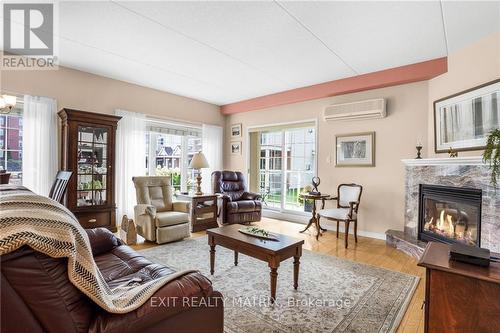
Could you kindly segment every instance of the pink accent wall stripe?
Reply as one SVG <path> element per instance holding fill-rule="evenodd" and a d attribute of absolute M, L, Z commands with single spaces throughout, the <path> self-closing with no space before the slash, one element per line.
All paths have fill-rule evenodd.
<path fill-rule="evenodd" d="M 403 84 L 421 81 L 430 79 L 447 72 L 447 57 L 443 57 L 427 61 L 356 76 L 327 82 L 277 93 L 233 103 L 221 106 L 221 112 L 226 115 L 257 110 L 267 108 L 310 100 L 357 92 Z"/>

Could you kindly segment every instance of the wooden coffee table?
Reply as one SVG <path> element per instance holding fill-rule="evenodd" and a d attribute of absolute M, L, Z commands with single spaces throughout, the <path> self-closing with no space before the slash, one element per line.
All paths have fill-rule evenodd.
<path fill-rule="evenodd" d="M 266 262 L 267 262 L 270 269 L 271 293 L 271 303 L 274 303 L 276 296 L 277 276 L 278 276 L 277 270 L 281 262 L 292 257 L 294 258 L 294 284 L 294 288 L 298 289 L 298 279 L 300 262 L 300 258 L 302 254 L 302 246 L 305 241 L 279 234 L 274 234 L 278 237 L 277 241 L 262 239 L 244 234 L 238 231 L 244 225 L 235 224 L 207 230 L 208 238 L 208 243 L 210 246 L 210 273 L 214 275 L 215 253 L 215 246 L 219 245 L 234 251 L 234 265 L 238 266 L 238 252 Z"/>

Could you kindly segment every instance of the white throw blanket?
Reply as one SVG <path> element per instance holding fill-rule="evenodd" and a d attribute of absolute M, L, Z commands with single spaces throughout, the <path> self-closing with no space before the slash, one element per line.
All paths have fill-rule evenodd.
<path fill-rule="evenodd" d="M 47 197 L 39 196 L 24 188 L 12 186 L 1 186 L 0 191 L 0 255 L 6 254 L 26 245 L 53 258 L 68 257 L 68 278 L 77 288 L 105 310 L 114 313 L 126 313 L 136 309 L 146 302 L 157 290 L 170 281 L 192 271 L 179 272 L 141 284 L 128 285 L 110 289 L 95 263 L 87 234 L 73 214 L 65 207 Z"/>

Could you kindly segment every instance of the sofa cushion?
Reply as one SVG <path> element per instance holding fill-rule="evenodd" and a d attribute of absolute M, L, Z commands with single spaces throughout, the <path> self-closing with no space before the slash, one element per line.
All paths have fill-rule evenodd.
<path fill-rule="evenodd" d="M 236 213 L 249 212 L 260 211 L 261 209 L 261 203 L 260 201 L 248 200 L 240 200 L 242 201 L 230 202 L 227 205 L 228 213 L 232 214 Z"/>
<path fill-rule="evenodd" d="M 110 251 L 114 248 L 121 245 L 121 241 L 110 231 L 104 228 L 95 228 L 93 229 L 85 229 L 86 232 L 89 238 L 90 243 L 92 250 L 94 256 Z"/>
<path fill-rule="evenodd" d="M 123 245 L 115 248 L 111 251 L 95 257 L 95 261 L 107 283 L 112 288 L 125 285 L 132 283 L 144 283 L 163 276 L 169 275 L 175 272 L 173 269 L 162 265 L 152 263 L 144 257 L 126 245 Z"/>
<path fill-rule="evenodd" d="M 189 221 L 189 216 L 188 214 L 183 212 L 169 211 L 170 212 L 158 212 L 155 219 L 155 223 L 157 227 L 162 227 L 171 226 L 179 224 L 188 223 Z"/>

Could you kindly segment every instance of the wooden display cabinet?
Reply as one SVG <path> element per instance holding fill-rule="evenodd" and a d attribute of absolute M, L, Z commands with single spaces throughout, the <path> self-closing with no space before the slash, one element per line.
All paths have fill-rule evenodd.
<path fill-rule="evenodd" d="M 69 109 L 63 109 L 58 113 L 61 119 L 61 165 L 63 170 L 73 171 L 73 174 L 69 182 L 66 197 L 66 206 L 75 214 L 83 228 L 105 227 L 114 232 L 116 231 L 116 208 L 114 192 L 115 180 L 115 139 L 117 124 L 121 117 L 116 116 Z"/>

